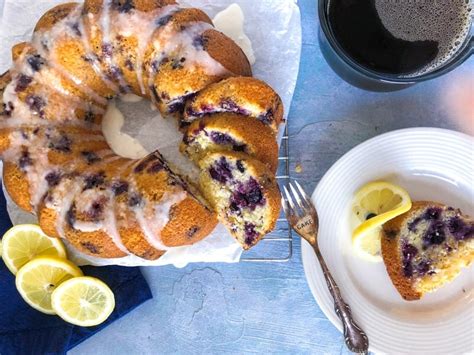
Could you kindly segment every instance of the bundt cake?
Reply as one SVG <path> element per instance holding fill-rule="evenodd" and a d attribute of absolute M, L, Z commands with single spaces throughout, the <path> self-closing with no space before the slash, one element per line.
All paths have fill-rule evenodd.
<path fill-rule="evenodd" d="M 232 128 L 230 134 L 243 144 L 248 138 L 246 153 L 269 163 L 274 171 L 276 165 L 275 136 L 271 137 L 267 126 L 243 116 L 254 116 L 274 129 L 282 119 L 283 111 L 280 98 L 267 85 L 254 79 L 243 77 L 252 75 L 249 62 L 242 50 L 229 38 L 214 29 L 210 18 L 199 9 L 180 8 L 174 0 L 85 0 L 84 4 L 70 3 L 57 6 L 43 15 L 36 25 L 32 41 L 16 45 L 13 49 L 14 66 L 0 78 L 0 156 L 4 164 L 3 182 L 13 201 L 21 208 L 37 215 L 42 229 L 49 235 L 64 239 L 80 252 L 100 258 L 119 258 L 130 255 L 154 261 L 171 248 L 193 244 L 205 238 L 218 223 L 216 214 L 197 188 L 185 179 L 156 152 L 143 159 L 133 160 L 120 157 L 111 150 L 102 133 L 101 122 L 109 100 L 120 94 L 132 93 L 151 100 L 164 116 L 174 116 L 183 121 L 185 107 L 194 97 L 198 104 L 207 97 L 222 97 L 232 87 L 229 98 L 240 104 L 237 95 L 242 95 L 244 110 L 231 118 L 204 118 L 203 123 L 223 133 L 225 121 Z M 272 197 L 278 192 L 271 173 L 265 168 L 251 168 L 262 165 L 246 156 L 241 160 L 250 166 L 257 182 L 272 181 L 271 187 L 262 190 L 268 201 L 279 200 Z M 253 245 L 259 236 L 270 230 L 276 219 L 265 210 L 265 220 L 248 246 Z M 257 143 L 250 133 L 251 128 L 241 129 L 238 120 L 242 120 L 264 136 L 265 143 Z M 235 85 L 212 86 L 229 77 L 238 77 Z M 198 111 L 195 118 L 186 115 L 188 123 L 202 115 Z M 245 93 L 245 86 L 252 91 L 250 97 Z M 194 160 L 197 154 L 185 149 Z M 264 153 L 264 147 L 271 147 L 270 151 Z"/>
<path fill-rule="evenodd" d="M 418 300 L 425 294 L 441 287 L 455 278 L 461 272 L 462 268 L 470 265 L 474 259 L 474 220 L 462 214 L 459 210 L 435 202 L 414 202 L 410 211 L 390 221 L 383 226 L 382 249 L 383 259 L 389 275 L 394 285 L 403 298 L 407 300 Z"/>
<path fill-rule="evenodd" d="M 261 162 L 242 153 L 230 152 L 215 152 L 207 155 L 198 162 L 201 169 L 200 182 L 206 196 L 217 212 L 220 220 L 228 229 L 233 236 L 241 243 L 244 249 L 248 249 L 255 245 L 263 236 L 273 229 L 280 212 L 280 193 L 273 173 Z"/>
<path fill-rule="evenodd" d="M 280 97 L 272 88 L 262 81 L 249 77 L 232 77 L 209 86 L 200 92 L 193 98 L 187 102 L 182 123 L 185 126 L 197 119 L 206 115 L 218 112 L 229 112 L 236 113 L 243 116 L 254 117 L 270 127 L 276 132 L 283 120 L 283 105 Z"/>
<path fill-rule="evenodd" d="M 197 162 L 210 152 L 221 151 L 225 150 L 239 152 L 243 152 L 267 164 L 271 171 L 274 172 L 278 169 L 278 145 L 275 139 L 275 135 L 271 128 L 259 121 L 253 118 L 243 119 L 239 115 L 230 113 L 218 113 L 193 122 L 187 130 L 185 134 L 180 148 L 183 153 L 190 157 L 193 161 Z M 250 120 L 254 121 L 249 124 Z"/>

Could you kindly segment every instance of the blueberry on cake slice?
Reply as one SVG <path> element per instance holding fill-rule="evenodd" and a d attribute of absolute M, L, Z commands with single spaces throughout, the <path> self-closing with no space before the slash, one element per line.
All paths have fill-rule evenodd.
<path fill-rule="evenodd" d="M 219 113 L 193 122 L 185 134 L 180 148 L 182 152 L 196 162 L 208 153 L 218 151 L 225 151 L 243 152 L 266 164 L 272 172 L 276 172 L 278 165 L 278 145 L 276 141 L 274 133 L 271 128 L 254 118 L 242 119 L 241 115 L 230 113 Z"/>
<path fill-rule="evenodd" d="M 280 213 L 280 194 L 274 174 L 262 163 L 242 153 L 228 152 L 215 152 L 207 155 L 199 163 L 201 169 L 200 182 L 203 192 L 218 214 L 218 219 L 223 223 L 238 242 L 242 244 L 244 249 L 248 249 L 255 245 L 265 235 L 273 230 Z"/>
<path fill-rule="evenodd" d="M 418 300 L 428 292 L 432 292 L 454 279 L 461 271 L 463 267 L 468 267 L 474 259 L 474 220 L 467 216 L 463 215 L 461 211 L 435 202 L 415 202 L 410 211 L 390 221 L 383 226 L 382 253 L 385 265 L 389 275 L 394 285 L 403 298 L 407 300 Z"/>
<path fill-rule="evenodd" d="M 235 113 L 245 117 L 252 117 L 257 119 L 277 132 L 280 125 L 283 121 L 284 110 L 282 101 L 278 94 L 266 83 L 257 79 L 250 77 L 231 77 L 209 86 L 200 92 L 191 100 L 187 102 L 181 124 L 185 126 L 198 119 L 208 115 L 224 112 Z"/>

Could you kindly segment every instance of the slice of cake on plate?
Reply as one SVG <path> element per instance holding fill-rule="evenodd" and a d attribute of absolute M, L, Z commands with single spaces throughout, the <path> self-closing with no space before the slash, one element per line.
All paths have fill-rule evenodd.
<path fill-rule="evenodd" d="M 382 247 L 382 254 L 387 271 L 394 285 L 403 298 L 407 300 L 420 300 L 426 293 L 434 291 L 456 278 L 464 267 L 468 267 L 474 259 L 474 220 L 470 217 L 463 215 L 461 211 L 435 202 L 414 202 L 411 210 L 404 214 L 390 221 L 383 226 Z"/>

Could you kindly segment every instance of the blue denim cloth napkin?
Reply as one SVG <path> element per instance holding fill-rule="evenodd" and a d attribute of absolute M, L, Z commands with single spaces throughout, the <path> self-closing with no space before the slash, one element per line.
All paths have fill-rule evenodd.
<path fill-rule="evenodd" d="M 4 355 L 43 354 L 63 354 L 132 310 L 152 297 L 149 287 L 138 268 L 112 267 L 97 268 L 93 267 L 86 267 L 82 268 L 85 275 L 94 276 L 104 281 L 114 291 L 116 302 L 116 307 L 110 318 L 100 326 L 88 328 L 82 328 L 71 325 L 63 321 L 58 317 L 43 314 L 33 309 L 24 302 L 16 290 L 14 277 L 0 260 L 0 354 Z M 7 213 L 5 205 L 5 198 L 0 190 L 0 236 L 12 226 Z"/>

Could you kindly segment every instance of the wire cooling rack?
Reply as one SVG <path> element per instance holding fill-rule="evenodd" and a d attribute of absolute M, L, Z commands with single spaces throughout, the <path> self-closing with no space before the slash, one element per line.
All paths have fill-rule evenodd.
<path fill-rule="evenodd" d="M 244 262 L 286 262 L 291 259 L 293 252 L 293 238 L 291 229 L 282 211 L 280 217 L 278 220 L 277 225 L 274 231 L 266 236 L 259 244 L 250 251 L 244 253 L 241 259 Z M 289 142 L 288 129 L 286 128 L 282 141 L 280 153 L 278 174 L 277 179 L 281 187 L 287 185 L 289 182 L 290 177 L 289 154 Z"/>

